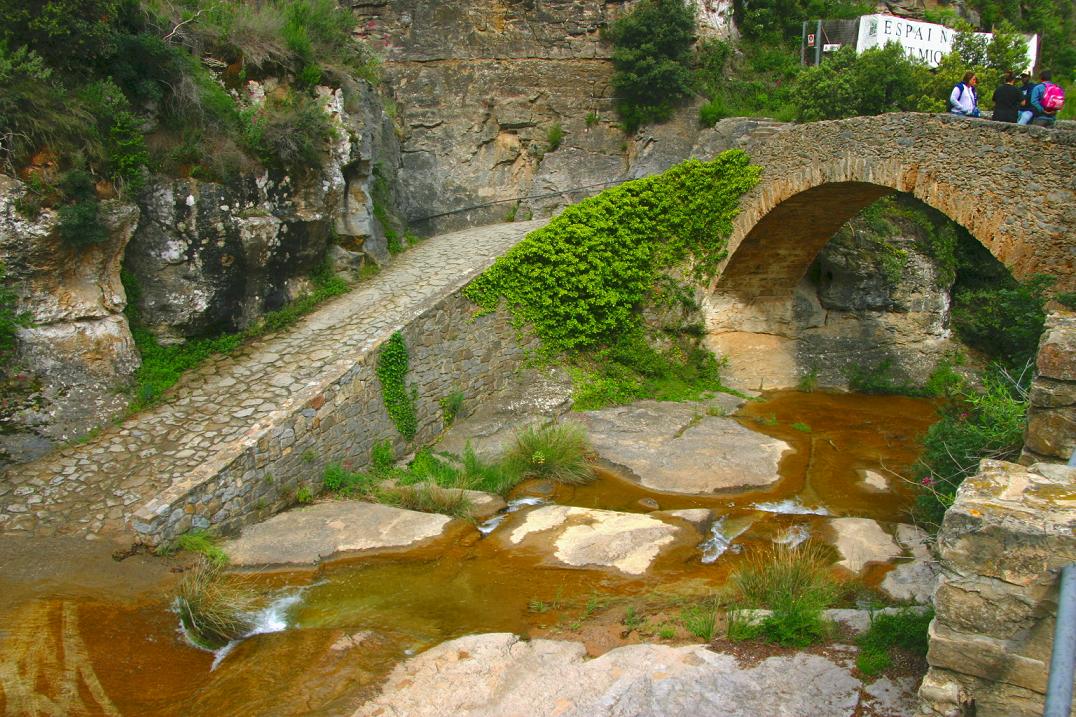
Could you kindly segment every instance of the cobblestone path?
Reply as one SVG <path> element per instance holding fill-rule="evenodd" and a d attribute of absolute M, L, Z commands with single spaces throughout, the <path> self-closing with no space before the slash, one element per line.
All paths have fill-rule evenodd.
<path fill-rule="evenodd" d="M 430 304 L 457 290 L 544 220 L 481 227 L 430 238 L 401 255 L 381 273 L 315 311 L 288 330 L 260 338 L 231 356 L 213 358 L 174 387 L 165 403 L 138 414 L 87 443 L 59 450 L 34 463 L 11 467 L 0 483 L 0 532 L 43 535 L 76 534 L 89 539 L 132 532 L 128 524 L 138 508 L 223 450 L 266 427 L 274 415 L 288 412 L 290 395 L 342 364 L 353 364 L 388 334 L 406 325 Z"/>

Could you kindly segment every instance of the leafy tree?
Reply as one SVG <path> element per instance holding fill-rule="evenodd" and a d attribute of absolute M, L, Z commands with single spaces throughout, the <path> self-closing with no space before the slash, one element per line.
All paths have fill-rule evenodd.
<path fill-rule="evenodd" d="M 45 59 L 49 65 L 66 72 L 77 71 L 106 57 L 115 50 L 115 33 L 113 24 L 121 11 L 133 11 L 129 4 L 113 0 L 7 0 L 0 4 L 0 40 L 4 40 L 10 47 L 28 46 Z"/>
<path fill-rule="evenodd" d="M 733 0 L 734 19 L 744 36 L 751 40 L 766 39 L 772 41 L 796 42 L 800 37 L 803 20 L 814 18 L 847 19 L 874 12 L 874 3 L 851 0 Z"/>
<path fill-rule="evenodd" d="M 690 68 L 692 43 L 694 39 L 694 12 L 683 0 L 642 0 L 633 11 L 613 23 L 606 31 L 606 37 L 614 46 L 613 54 L 614 74 L 612 82 L 618 98 L 617 109 L 630 132 L 643 123 L 667 119 L 676 103 L 690 91 L 692 79 Z"/>
<path fill-rule="evenodd" d="M 1007 20 L 1019 32 L 1039 34 L 1041 42 L 1040 47 L 1039 67 L 1049 67 L 1060 76 L 1070 76 L 1076 68 L 1076 11 L 1071 0 L 972 0 L 971 6 L 980 13 L 982 26 L 986 28 L 997 27 Z"/>
<path fill-rule="evenodd" d="M 872 48 L 857 56 L 850 46 L 842 48 L 821 65 L 807 69 L 798 76 L 791 90 L 791 98 L 796 110 L 798 121 L 809 121 L 914 110 L 917 106 L 921 79 L 926 71 L 924 66 L 907 58 L 901 46 L 891 43 L 882 48 Z"/>

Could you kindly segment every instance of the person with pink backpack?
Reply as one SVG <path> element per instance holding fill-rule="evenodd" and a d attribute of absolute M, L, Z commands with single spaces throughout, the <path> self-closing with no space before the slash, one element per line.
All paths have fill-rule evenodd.
<path fill-rule="evenodd" d="M 1040 74 L 1040 83 L 1033 87 L 1030 94 L 1029 111 L 1022 112 L 1018 124 L 1028 124 L 1032 122 L 1045 126 L 1052 126 L 1056 120 L 1056 114 L 1064 107 L 1065 97 L 1064 90 L 1058 85 L 1051 82 L 1052 74 L 1049 70 L 1042 70 Z"/>

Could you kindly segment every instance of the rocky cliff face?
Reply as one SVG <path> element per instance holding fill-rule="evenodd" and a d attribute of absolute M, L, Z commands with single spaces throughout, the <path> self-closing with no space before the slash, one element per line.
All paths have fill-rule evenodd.
<path fill-rule="evenodd" d="M 502 220 L 515 204 L 509 200 L 527 195 L 549 159 L 571 155 L 571 180 L 582 186 L 615 179 L 626 169 L 622 132 L 615 128 L 610 83 L 609 47 L 600 43 L 599 30 L 622 9 L 624 3 L 589 0 L 557 0 L 542 3 L 497 0 L 430 2 L 398 0 L 360 3 L 356 8 L 365 40 L 385 55 L 385 79 L 394 92 L 404 134 L 399 189 L 406 220 L 427 232 Z M 558 148 L 550 145 L 549 132 L 558 125 L 565 135 Z"/>
<path fill-rule="evenodd" d="M 163 342 L 243 329 L 267 311 L 277 310 L 309 289 L 305 277 L 320 265 L 330 247 L 337 268 L 358 267 L 365 259 L 384 264 L 389 257 L 383 228 L 374 217 L 373 190 L 375 161 L 390 182 L 399 158 L 394 129 L 373 90 L 366 86 L 347 108 L 342 91 L 322 91 L 324 103 L 335 124 L 337 137 L 323 167 L 295 177 L 272 172 L 246 177 L 229 186 L 192 179 L 156 178 L 138 200 L 143 215 L 123 261 L 140 286 L 139 317 Z M 254 87 L 254 93 L 264 94 L 262 87 Z"/>
<path fill-rule="evenodd" d="M 82 247 L 68 246 L 57 237 L 58 211 L 47 208 L 31 219 L 19 211 L 26 188 L 17 180 L 0 175 L 0 261 L 17 296 L 17 311 L 27 313 L 32 326 L 19 330 L 14 364 L 2 372 L 4 400 L 0 407 L 0 466 L 34 459 L 56 445 L 89 432 L 127 408 L 129 386 L 141 362 L 124 312 L 127 298 L 120 280 L 121 263 L 138 285 L 138 319 L 164 343 L 244 328 L 268 311 L 278 309 L 310 288 L 306 276 L 328 258 L 335 271 L 351 271 L 368 261 L 389 262 L 385 231 L 374 215 L 374 184 L 380 181 L 391 190 L 381 199 L 394 214 L 392 191 L 399 155 L 395 128 L 374 90 L 366 85 L 346 100 L 342 91 L 321 90 L 325 106 L 337 133 L 323 167 L 296 177 L 267 172 L 243 177 L 231 185 L 154 176 L 137 199 L 102 201 L 101 219 L 109 232 L 105 242 Z M 266 87 L 252 86 L 253 93 L 266 92 Z"/>
<path fill-rule="evenodd" d="M 139 208 L 127 202 L 102 202 L 101 219 L 107 230 L 107 241 L 86 247 L 71 247 L 57 237 L 58 212 L 48 208 L 31 217 L 19 210 L 26 189 L 16 180 L 0 175 L 0 263 L 5 267 L 6 279 L 16 293 L 18 311 L 27 315 L 33 326 L 19 330 L 13 364 L 5 367 L 0 376 L 6 375 L 3 401 L 0 405 L 0 466 L 9 461 L 28 461 L 47 451 L 54 442 L 72 439 L 103 423 L 127 402 L 118 392 L 127 386 L 140 361 L 123 312 L 127 300 L 119 278 L 120 261 L 139 220 Z"/>

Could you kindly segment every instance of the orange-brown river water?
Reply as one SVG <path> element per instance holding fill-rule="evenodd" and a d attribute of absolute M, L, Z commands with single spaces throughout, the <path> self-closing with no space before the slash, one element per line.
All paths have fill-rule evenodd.
<path fill-rule="evenodd" d="M 706 507 L 722 520 L 723 534 L 736 546 L 704 565 L 698 544 L 680 545 L 662 556 L 644 576 L 550 565 L 539 553 L 505 548 L 505 543 L 462 522 L 441 541 L 407 553 L 337 563 L 310 574 L 265 577 L 262 581 L 276 608 L 260 622 L 267 633 L 252 635 L 221 657 L 191 646 L 184 639 L 168 606 L 184 557 L 165 559 L 142 555 L 118 563 L 110 558 L 111 547 L 81 541 L 5 539 L 0 543 L 0 715 L 249 715 L 348 714 L 367 697 L 396 662 L 444 640 L 468 633 L 506 631 L 535 636 L 577 637 L 595 654 L 622 639 L 620 624 L 589 620 L 604 610 L 674 611 L 680 600 L 714 593 L 746 551 L 797 531 L 825 541 L 827 516 L 862 516 L 888 523 L 903 521 L 914 496 L 910 486 L 891 476 L 887 492 L 863 484 L 863 471 L 903 473 L 917 459 L 919 439 L 936 417 L 933 403 L 919 399 L 819 393 L 778 392 L 745 406 L 738 418 L 745 426 L 788 442 L 794 449 L 780 463 L 781 481 L 770 490 L 697 497 L 656 493 L 605 470 L 593 485 L 558 488 L 554 502 L 641 513 L 640 499 L 651 498 L 663 509 Z M 525 509 L 506 517 L 505 527 L 519 520 Z"/>

